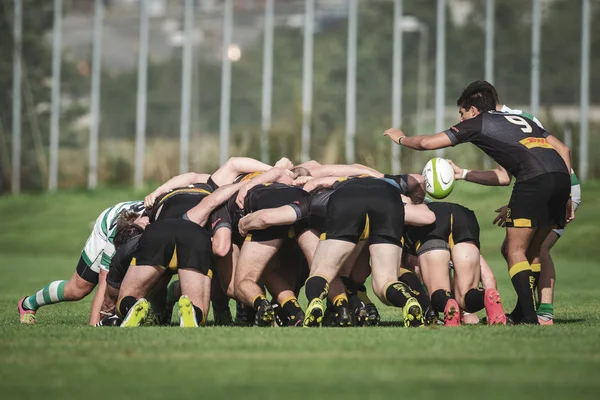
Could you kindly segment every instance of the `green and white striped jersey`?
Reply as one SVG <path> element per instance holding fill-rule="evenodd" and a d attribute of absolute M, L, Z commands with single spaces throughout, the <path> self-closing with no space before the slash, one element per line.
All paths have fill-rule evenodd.
<path fill-rule="evenodd" d="M 119 217 L 123 211 L 133 212 L 139 215 L 141 215 L 144 210 L 144 201 L 129 201 L 116 204 L 116 205 L 105 210 L 102 214 L 101 224 L 100 228 L 102 233 L 111 244 L 113 241 L 116 231 L 117 224 Z"/>

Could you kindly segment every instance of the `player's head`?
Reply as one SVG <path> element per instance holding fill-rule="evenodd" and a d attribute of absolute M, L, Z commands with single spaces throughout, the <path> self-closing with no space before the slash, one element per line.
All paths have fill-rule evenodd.
<path fill-rule="evenodd" d="M 311 174 L 307 168 L 297 166 L 292 168 L 291 171 L 293 174 L 292 178 L 295 179 L 302 176 L 311 176 Z"/>
<path fill-rule="evenodd" d="M 142 233 L 149 222 L 148 217 L 145 212 L 141 215 L 128 211 L 123 211 L 119 216 L 114 240 L 113 242 L 116 249 L 117 249 L 132 238 Z"/>
<path fill-rule="evenodd" d="M 495 110 L 496 106 L 495 96 L 494 95 L 495 91 L 489 88 L 479 87 L 475 87 L 471 88 L 471 85 L 464 89 L 460 97 L 458 98 L 457 103 L 461 117 L 461 121 L 470 119 L 475 117 L 481 113 L 486 112 L 491 110 Z"/>
<path fill-rule="evenodd" d="M 491 91 L 493 95 L 494 101 L 496 105 L 500 105 L 498 94 L 494 86 L 490 83 L 484 80 L 477 80 L 468 85 L 464 90 L 474 92 L 487 91 Z"/>

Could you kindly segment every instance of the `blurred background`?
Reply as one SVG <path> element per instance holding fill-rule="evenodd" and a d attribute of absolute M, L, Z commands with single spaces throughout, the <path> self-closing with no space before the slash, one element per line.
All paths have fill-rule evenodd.
<path fill-rule="evenodd" d="M 600 0 L 0 0 L 0 193 L 124 185 L 140 187 L 186 171 L 211 172 L 230 156 L 250 156 L 270 163 L 285 155 L 296 162 L 315 159 L 324 163 L 361 162 L 385 172 L 419 172 L 433 154 L 402 150 L 381 135 L 386 128 L 399 125 L 409 134 L 438 132 L 459 121 L 455 100 L 468 82 L 486 78 L 497 87 L 501 102 L 537 115 L 548 130 L 571 146 L 576 171 L 584 180 L 600 177 L 600 75 L 589 72 L 600 70 Z M 444 154 L 471 168 L 491 165 L 482 152 L 468 146 L 447 150 Z"/>

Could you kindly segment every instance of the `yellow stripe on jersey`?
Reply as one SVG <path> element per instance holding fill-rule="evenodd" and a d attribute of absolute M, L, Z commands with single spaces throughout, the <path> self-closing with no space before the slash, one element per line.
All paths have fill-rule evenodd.
<path fill-rule="evenodd" d="M 263 174 L 265 172 L 259 171 L 257 172 L 250 173 L 244 176 L 240 181 L 241 182 L 245 182 L 250 180 Z"/>
<path fill-rule="evenodd" d="M 171 259 L 169 262 L 167 267 L 171 270 L 173 271 L 177 269 L 178 267 L 178 263 L 176 251 L 176 245 L 175 245 Z"/>
<path fill-rule="evenodd" d="M 180 189 L 176 189 L 171 192 L 167 194 L 161 199 L 160 204 L 161 204 L 169 198 L 177 194 L 186 193 L 200 193 L 208 195 L 212 194 L 210 192 L 204 189 L 198 188 L 182 188 Z"/>
<path fill-rule="evenodd" d="M 548 142 L 546 138 L 540 138 L 528 137 L 526 138 L 521 140 L 520 143 L 529 149 L 534 148 L 542 148 L 553 149 L 552 145 Z"/>

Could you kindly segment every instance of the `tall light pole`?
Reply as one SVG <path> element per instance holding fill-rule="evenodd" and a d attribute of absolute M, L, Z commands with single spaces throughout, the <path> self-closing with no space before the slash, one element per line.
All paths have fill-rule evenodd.
<path fill-rule="evenodd" d="M 445 82 L 446 74 L 445 70 L 446 56 L 446 0 L 437 0 L 437 24 L 436 47 L 436 71 L 435 118 L 435 132 L 441 132 L 444 128 L 445 100 Z M 439 149 L 435 151 L 437 157 L 444 157 L 444 149 Z"/>
<path fill-rule="evenodd" d="M 346 115 L 345 150 L 346 158 L 346 162 L 350 164 L 355 162 L 355 146 L 356 124 L 356 80 L 357 36 L 358 14 L 358 0 L 348 0 L 348 31 L 347 54 Z"/>
<path fill-rule="evenodd" d="M 532 0 L 532 41 L 531 64 L 531 103 L 530 110 L 532 115 L 539 117 L 540 89 L 540 58 L 541 36 L 541 4 L 540 0 Z"/>
<path fill-rule="evenodd" d="M 274 0 L 266 0 L 265 5 L 264 32 L 263 67 L 262 83 L 261 134 L 261 160 L 265 163 L 269 164 L 269 133 L 271 126 L 272 98 L 273 62 L 273 42 L 274 20 Z"/>
<path fill-rule="evenodd" d="M 184 5 L 184 37 L 183 48 L 182 71 L 181 105 L 180 128 L 180 159 L 179 168 L 180 174 L 188 172 L 189 168 L 189 148 L 190 126 L 191 95 L 192 77 L 193 51 L 193 33 L 195 12 L 194 5 L 194 0 L 185 0 Z"/>
<path fill-rule="evenodd" d="M 591 13 L 591 7 L 590 0 L 582 0 L 582 4 L 581 59 L 580 100 L 580 141 L 579 146 L 580 150 L 579 165 L 579 173 L 582 181 L 586 181 L 588 176 L 589 138 L 589 122 L 588 118 L 589 110 L 589 88 L 590 74 L 589 70 L 590 60 L 590 35 Z"/>
<path fill-rule="evenodd" d="M 392 106 L 392 127 L 400 129 L 402 121 L 402 85 L 403 47 L 402 43 L 403 37 L 403 0 L 394 0 L 394 22 L 393 45 L 393 53 Z M 400 146 L 393 145 L 392 148 L 392 174 L 399 174 L 401 169 L 400 160 Z"/>
<path fill-rule="evenodd" d="M 485 34 L 485 80 L 493 84 L 494 76 L 494 47 L 495 25 L 495 0 L 486 0 L 486 11 Z"/>
<path fill-rule="evenodd" d="M 93 27 L 93 45 L 92 68 L 91 107 L 91 124 L 90 133 L 89 156 L 88 189 L 95 189 L 97 185 L 98 159 L 98 141 L 100 117 L 100 89 L 102 46 L 102 29 L 104 9 L 102 0 L 95 0 L 95 9 Z"/>
<path fill-rule="evenodd" d="M 233 19 L 233 0 L 225 0 L 224 18 L 223 23 L 222 66 L 221 95 L 220 116 L 220 161 L 221 165 L 225 163 L 229 157 L 230 132 L 230 117 L 231 95 L 231 61 L 229 53 L 232 41 Z"/>
<path fill-rule="evenodd" d="M 138 189 L 142 187 L 144 179 L 144 157 L 146 129 L 147 95 L 147 71 L 148 49 L 148 27 L 149 23 L 148 6 L 148 0 L 140 0 L 140 27 L 138 57 L 138 71 L 137 94 L 136 133 L 135 162 L 134 185 Z"/>
<path fill-rule="evenodd" d="M 309 161 L 310 157 L 311 131 L 312 107 L 313 62 L 313 46 L 314 24 L 314 0 L 305 0 L 304 31 L 303 68 L 302 95 L 302 123 L 301 146 L 301 160 L 304 162 Z"/>
<path fill-rule="evenodd" d="M 54 0 L 54 14 L 52 62 L 52 81 L 51 104 L 50 142 L 50 168 L 48 187 L 49 191 L 55 191 L 58 185 L 59 155 L 59 131 L 60 109 L 61 66 L 62 18 L 62 0 Z"/>
<path fill-rule="evenodd" d="M 14 44 L 13 51 L 13 83 L 12 92 L 13 96 L 12 115 L 12 186 L 12 194 L 20 194 L 21 166 L 21 106 L 22 108 L 21 95 L 22 73 L 21 66 L 22 62 L 21 58 L 22 44 L 22 0 L 14 0 L 14 12 L 13 35 Z"/>

